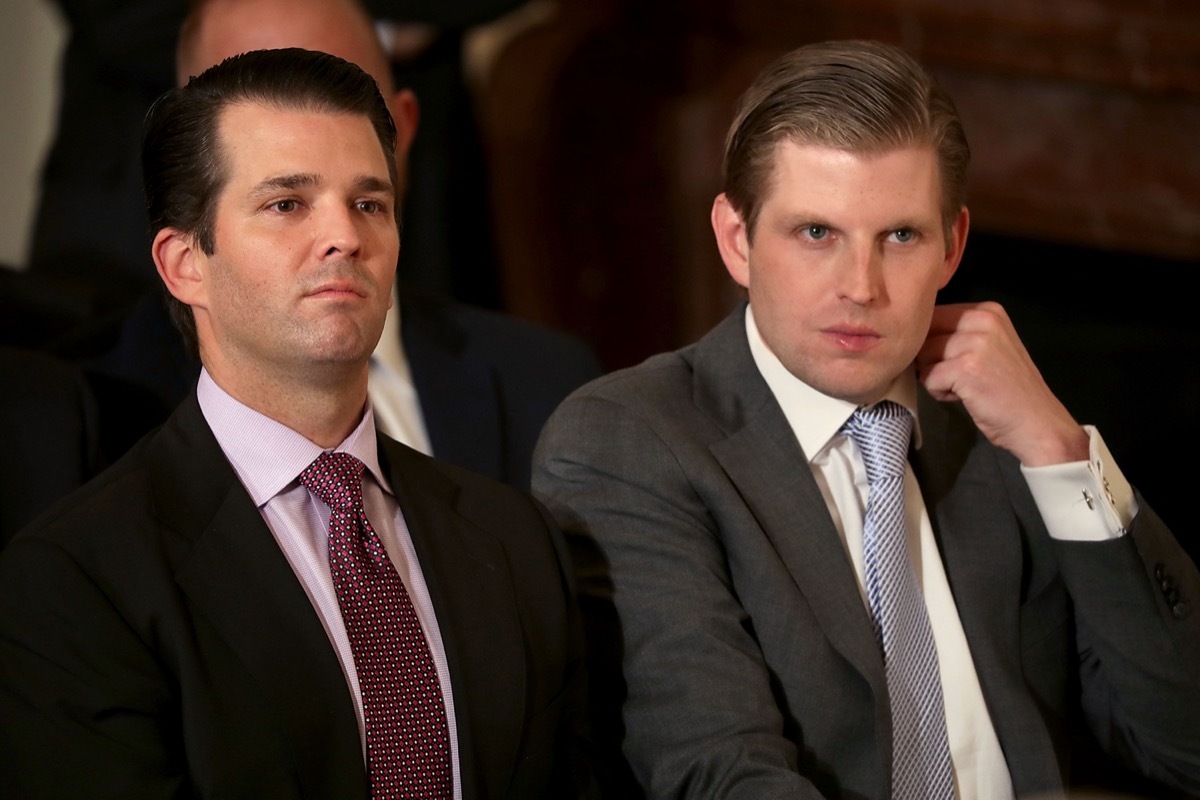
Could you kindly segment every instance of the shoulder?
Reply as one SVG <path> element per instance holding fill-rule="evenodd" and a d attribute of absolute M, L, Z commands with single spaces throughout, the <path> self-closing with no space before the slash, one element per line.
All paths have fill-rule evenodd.
<path fill-rule="evenodd" d="M 635 366 L 618 370 L 593 380 L 572 393 L 570 400 L 574 402 L 591 400 L 604 401 L 636 409 L 641 408 L 648 410 L 671 404 L 681 399 L 689 398 L 692 394 L 694 367 L 687 357 L 688 349 L 658 354 Z"/>
<path fill-rule="evenodd" d="M 58 501 L 14 537 L 0 554 L 0 615 L 10 627 L 23 604 L 34 601 L 55 609 L 66 619 L 80 612 L 91 619 L 105 612 L 100 609 L 116 609 L 121 616 L 144 619 L 156 601 L 174 596 L 173 574 L 189 552 L 185 542 L 168 534 L 156 511 L 152 487 L 154 472 L 145 456 L 149 441 L 142 441 L 123 458 L 82 487 Z"/>
<path fill-rule="evenodd" d="M 742 397 L 742 387 L 727 384 L 725 375 L 708 367 L 702 354 L 708 340 L 703 340 L 676 351 L 658 354 L 635 366 L 616 371 L 589 382 L 572 393 L 561 403 L 544 428 L 539 450 L 595 446 L 597 439 L 609 442 L 621 442 L 626 449 L 632 441 L 637 449 L 652 445 L 652 439 L 678 444 L 694 440 L 702 442 L 721 436 L 733 422 L 725 419 L 722 406 Z M 719 402 L 712 402 L 713 390 L 723 396 Z"/>
<path fill-rule="evenodd" d="M 103 472 L 53 504 L 22 531 L 14 542 L 24 538 L 35 537 L 64 544 L 95 538 L 116 527 L 125 527 L 135 520 L 148 517 L 150 513 L 149 473 L 144 456 L 147 443 L 144 441 Z"/>
<path fill-rule="evenodd" d="M 123 456 L 92 479 L 52 505 L 13 540 L 36 540 L 60 546 L 68 550 L 117 558 L 141 549 L 149 551 L 161 549 L 159 532 L 173 527 L 179 530 L 198 528 L 224 500 L 237 479 L 222 455 L 191 394 L 164 425 L 145 435 Z"/>
<path fill-rule="evenodd" d="M 556 417 L 569 416 L 581 406 L 607 404 L 620 407 L 637 416 L 688 425 L 713 424 L 728 432 L 745 424 L 749 415 L 770 399 L 770 393 L 753 362 L 745 336 L 743 304 L 699 340 L 677 350 L 653 356 L 636 366 L 614 372 L 591 382 L 574 392 L 562 406 Z"/>
<path fill-rule="evenodd" d="M 639 365 L 607 375 L 582 387 L 565 400 L 546 423 L 535 451 L 532 484 L 536 496 L 545 502 L 564 527 L 578 508 L 593 502 L 627 515 L 642 507 L 649 497 L 674 498 L 671 502 L 691 506 L 695 498 L 694 486 L 721 480 L 710 446 L 729 435 L 725 426 L 695 395 L 696 380 L 688 350 L 657 355 Z"/>

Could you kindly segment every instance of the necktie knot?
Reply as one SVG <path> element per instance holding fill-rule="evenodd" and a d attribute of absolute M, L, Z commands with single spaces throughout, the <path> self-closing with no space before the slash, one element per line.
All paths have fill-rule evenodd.
<path fill-rule="evenodd" d="M 852 438 L 861 452 L 869 483 L 903 476 L 913 427 L 912 415 L 906 408 L 890 401 L 883 401 L 873 406 L 857 409 L 848 421 L 843 425 L 842 432 Z"/>
<path fill-rule="evenodd" d="M 301 473 L 298 481 L 314 495 L 331 508 L 350 512 L 362 507 L 362 486 L 361 477 L 364 467 L 363 462 L 348 453 L 338 452 L 324 452 Z"/>

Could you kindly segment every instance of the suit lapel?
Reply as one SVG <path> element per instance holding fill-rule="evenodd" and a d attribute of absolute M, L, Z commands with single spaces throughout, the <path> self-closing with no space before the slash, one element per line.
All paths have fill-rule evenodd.
<path fill-rule="evenodd" d="M 695 348 L 696 404 L 718 420 L 729 435 L 709 447 L 781 558 L 831 644 L 867 680 L 877 700 L 877 708 L 886 708 L 887 690 L 881 655 L 847 554 L 802 451 L 779 406 L 753 362 L 744 333 L 744 312 L 735 313 Z"/>
<path fill-rule="evenodd" d="M 433 451 L 438 458 L 499 480 L 504 480 L 501 404 L 497 398 L 498 389 L 489 365 L 465 353 L 465 336 L 449 317 L 430 301 L 416 302 L 409 291 L 401 290 L 401 316 L 402 342 L 419 398 L 437 398 L 437 403 L 422 403 L 422 413 Z"/>
<path fill-rule="evenodd" d="M 886 684 L 879 649 L 859 592 L 851 564 L 797 443 L 787 429 L 781 436 L 773 414 L 769 412 L 729 438 L 712 446 L 711 451 L 732 481 L 790 573 L 829 641 L 868 681 L 877 698 L 886 698 Z"/>
<path fill-rule="evenodd" d="M 947 410 L 922 391 L 919 399 L 923 447 L 914 454 L 913 463 L 961 619 L 977 661 L 1005 654 L 1012 659 L 1018 651 L 1018 618 L 1021 559 L 1019 538 L 1012 524 L 1012 511 L 991 449 L 979 445 L 977 430 L 956 420 Z"/>
<path fill-rule="evenodd" d="M 1018 791 L 1023 776 L 1057 776 L 1054 744 L 1022 678 L 1020 624 L 1021 593 L 1024 567 L 1021 537 L 996 452 L 962 413 L 937 402 L 922 390 L 919 403 L 923 444 L 912 461 L 935 533 L 948 580 L 992 720 Z"/>
<path fill-rule="evenodd" d="M 451 676 L 463 797 L 500 796 L 514 768 L 515 749 L 521 738 L 526 697 L 513 687 L 524 687 L 526 670 L 521 625 L 504 546 L 492 535 L 472 524 L 455 510 L 458 486 L 429 465 L 423 456 L 381 436 L 382 457 L 407 524 L 436 613 Z"/>
<path fill-rule="evenodd" d="M 150 457 L 155 468 L 154 502 L 157 515 L 191 550 L 180 562 L 176 580 L 194 604 L 198 616 L 207 621 L 236 654 L 256 682 L 258 690 L 275 711 L 289 741 L 300 784 L 321 796 L 366 796 L 366 779 L 352 701 L 339 663 L 314 608 L 259 513 L 228 464 L 202 416 L 193 393 L 163 430 Z"/>

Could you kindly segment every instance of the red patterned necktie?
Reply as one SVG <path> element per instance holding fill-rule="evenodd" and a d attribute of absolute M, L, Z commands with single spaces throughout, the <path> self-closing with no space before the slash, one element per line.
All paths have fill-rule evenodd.
<path fill-rule="evenodd" d="M 330 508 L 329 555 L 332 578 L 350 642 L 361 691 L 366 734 L 368 771 L 372 798 L 450 798 L 452 793 L 449 736 L 442 691 L 429 647 L 405 586 L 366 516 L 362 498 L 362 462 L 350 454 L 328 451 L 317 458 L 299 477 L 299 482 Z"/>

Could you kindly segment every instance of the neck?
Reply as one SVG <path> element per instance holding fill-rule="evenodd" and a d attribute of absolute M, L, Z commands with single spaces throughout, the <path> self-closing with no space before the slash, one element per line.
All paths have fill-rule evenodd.
<path fill-rule="evenodd" d="M 302 375 L 272 374 L 247 370 L 228 369 L 228 365 L 212 363 L 205 359 L 204 364 L 212 379 L 231 396 L 248 407 L 294 430 L 322 448 L 332 448 L 344 441 L 361 421 L 367 397 L 367 366 L 329 368 L 311 367 Z"/>

